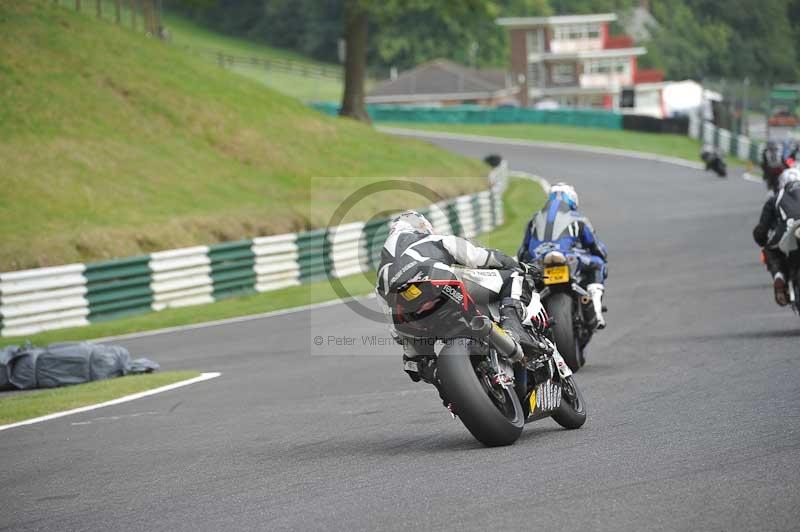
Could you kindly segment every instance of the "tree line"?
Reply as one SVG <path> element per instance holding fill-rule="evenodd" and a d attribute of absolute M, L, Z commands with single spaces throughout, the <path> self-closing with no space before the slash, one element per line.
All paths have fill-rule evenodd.
<path fill-rule="evenodd" d="M 168 7 L 222 32 L 293 50 L 320 60 L 335 61 L 338 57 L 340 40 L 345 43 L 344 86 L 340 114 L 368 122 L 364 101 L 364 83 L 368 65 L 406 68 L 437 58 L 446 58 L 473 66 L 505 66 L 507 62 L 507 34 L 494 20 L 502 16 L 533 16 L 609 12 L 622 14 L 621 21 L 639 4 L 639 0 L 417 0 L 212 0 L 167 0 Z M 800 0 L 654 0 L 650 3 L 656 22 L 646 43 L 649 53 L 642 58 L 640 66 L 664 69 L 667 79 L 746 78 L 758 84 L 797 80 L 800 69 Z M 615 23 L 611 33 L 621 33 L 623 24 Z"/>
<path fill-rule="evenodd" d="M 800 0 L 652 0 L 649 7 L 659 24 L 646 44 L 649 53 L 642 58 L 642 66 L 663 69 L 669 79 L 696 78 L 749 78 L 755 82 L 793 82 L 800 74 Z M 622 15 L 639 5 L 639 0 L 452 0 L 445 2 L 434 0 L 357 0 L 367 15 L 367 66 L 385 72 L 391 67 L 405 69 L 426 61 L 442 57 L 467 65 L 503 67 L 508 63 L 507 31 L 493 22 L 499 16 L 538 16 L 612 11 Z M 337 42 L 344 36 L 346 0 L 165 0 L 167 7 L 221 32 L 293 50 L 318 60 L 338 63 Z M 613 31 L 622 32 L 621 24 L 615 24 Z"/>

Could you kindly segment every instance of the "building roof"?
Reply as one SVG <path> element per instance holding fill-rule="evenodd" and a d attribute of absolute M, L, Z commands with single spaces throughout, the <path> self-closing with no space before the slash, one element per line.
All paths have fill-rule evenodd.
<path fill-rule="evenodd" d="M 516 28 L 521 28 L 543 26 L 550 26 L 570 24 L 592 23 L 611 22 L 617 20 L 617 16 L 613 13 L 605 13 L 603 14 L 579 15 L 553 16 L 547 17 L 512 17 L 495 19 L 498 25 Z"/>
<path fill-rule="evenodd" d="M 642 47 L 635 47 L 631 48 L 618 48 L 591 50 L 574 51 L 564 52 L 548 52 L 537 54 L 531 54 L 531 58 L 548 61 L 553 60 L 578 59 L 593 59 L 619 57 L 640 56 L 646 54 L 646 48 Z"/>
<path fill-rule="evenodd" d="M 438 59 L 418 66 L 402 73 L 395 80 L 387 80 L 377 84 L 369 93 L 368 100 L 372 102 L 389 101 L 411 101 L 435 98 L 458 99 L 472 99 L 487 98 L 513 92 L 513 88 L 507 85 L 507 73 L 500 69 L 472 69 L 444 59 Z"/>

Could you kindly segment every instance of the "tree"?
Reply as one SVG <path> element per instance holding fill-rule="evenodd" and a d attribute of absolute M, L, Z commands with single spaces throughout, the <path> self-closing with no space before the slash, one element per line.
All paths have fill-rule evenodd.
<path fill-rule="evenodd" d="M 714 0 L 660 0 L 652 2 L 654 14 L 661 28 L 654 32 L 652 41 L 647 43 L 648 53 L 645 63 L 665 69 L 668 78 L 718 78 L 722 77 L 743 79 L 748 76 L 757 83 L 766 82 L 792 81 L 798 77 L 798 43 L 791 33 L 798 28 L 791 25 L 793 9 L 797 9 L 798 0 L 728 0 L 721 2 Z"/>
<path fill-rule="evenodd" d="M 399 28 L 413 35 L 392 41 L 396 47 L 401 42 L 412 49 L 414 25 L 410 24 L 409 17 L 417 22 L 428 21 L 423 27 L 428 28 L 424 33 L 430 50 L 437 49 L 432 43 L 439 32 L 468 35 L 484 22 L 493 23 L 498 11 L 495 2 L 488 0 L 451 0 L 447 3 L 436 0 L 345 0 L 344 33 L 346 53 L 345 58 L 345 84 L 340 115 L 354 118 L 365 121 L 369 121 L 364 104 L 364 89 L 367 55 L 367 36 L 370 19 L 379 28 Z M 391 41 L 391 33 L 387 32 L 382 38 Z"/>
<path fill-rule="evenodd" d="M 345 52 L 344 86 L 340 115 L 366 122 L 370 121 L 365 105 L 365 81 L 367 50 L 368 22 L 369 16 L 367 8 L 361 0 L 345 0 L 344 27 Z"/>
<path fill-rule="evenodd" d="M 723 72 L 727 77 L 742 78 L 749 75 L 759 80 L 771 82 L 792 80 L 796 75 L 797 55 L 792 36 L 792 22 L 789 18 L 789 3 L 785 0 L 726 0 L 724 7 L 720 6 L 709 0 L 689 0 L 689 4 L 694 12 L 703 14 L 728 25 L 735 36 L 730 43 L 730 52 L 727 57 Z"/>
<path fill-rule="evenodd" d="M 701 79 L 720 72 L 724 69 L 723 61 L 728 57 L 731 37 L 731 30 L 726 24 L 701 21 L 696 14 L 681 0 L 669 0 L 654 5 L 654 14 L 661 26 L 653 32 L 653 39 L 648 45 L 648 62 L 664 69 L 670 79 L 684 79 L 688 78 Z"/>
<path fill-rule="evenodd" d="M 618 13 L 629 9 L 639 4 L 638 0 L 550 0 L 553 9 L 559 14 L 583 14 L 606 13 L 613 12 Z"/>
<path fill-rule="evenodd" d="M 377 77 L 385 77 L 390 66 L 405 69 L 438 58 L 450 59 L 466 65 L 508 67 L 508 31 L 494 22 L 497 17 L 608 12 L 624 13 L 639 4 L 639 0 L 249 0 L 163 0 L 168 7 L 222 32 L 293 50 L 318 60 L 337 62 L 337 40 L 352 30 L 365 37 L 363 72 L 368 68 L 380 69 Z M 640 66 L 662 68 L 669 78 L 749 77 L 754 83 L 796 80 L 800 74 L 800 0 L 651 0 L 652 11 L 661 26 L 646 45 L 649 53 L 641 58 Z M 345 10 L 349 5 L 366 13 L 357 26 L 345 20 Z M 364 94 L 363 86 L 355 82 L 358 75 L 351 80 L 349 95 Z M 611 31 L 620 31 L 620 25 L 614 24 Z"/>
<path fill-rule="evenodd" d="M 371 53 L 368 58 L 370 63 L 386 67 L 392 66 L 404 69 L 438 58 L 446 58 L 466 65 L 477 66 L 502 66 L 506 64 L 508 55 L 507 30 L 496 24 L 496 18 L 506 16 L 540 16 L 552 14 L 547 0 L 492 0 L 476 2 L 449 2 L 446 10 L 432 2 L 409 2 L 390 19 L 375 25 L 371 40 Z"/>

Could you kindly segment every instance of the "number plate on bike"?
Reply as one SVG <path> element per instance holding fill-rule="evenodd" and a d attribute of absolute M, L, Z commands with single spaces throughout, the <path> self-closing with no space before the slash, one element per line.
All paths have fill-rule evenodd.
<path fill-rule="evenodd" d="M 563 283 L 569 282 L 570 278 L 569 265 L 561 265 L 559 266 L 546 267 L 544 270 L 544 282 L 546 285 Z"/>

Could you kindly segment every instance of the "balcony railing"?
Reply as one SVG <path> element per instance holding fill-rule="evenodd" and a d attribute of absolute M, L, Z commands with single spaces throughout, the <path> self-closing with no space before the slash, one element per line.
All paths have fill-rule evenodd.
<path fill-rule="evenodd" d="M 605 43 L 604 49 L 615 49 L 630 48 L 634 47 L 634 41 L 632 37 L 624 35 L 620 35 L 616 36 L 609 36 Z"/>

